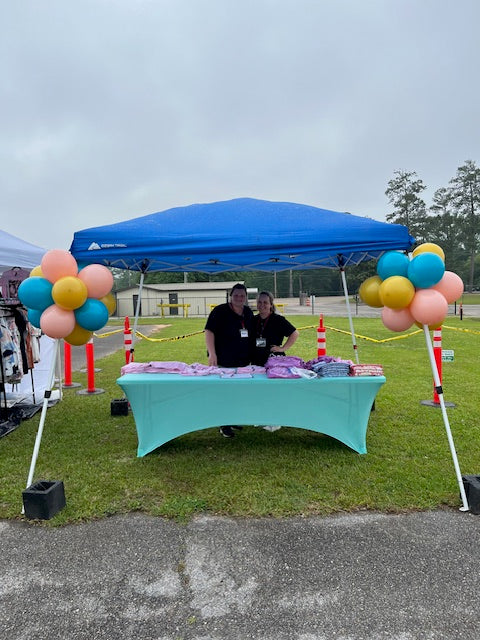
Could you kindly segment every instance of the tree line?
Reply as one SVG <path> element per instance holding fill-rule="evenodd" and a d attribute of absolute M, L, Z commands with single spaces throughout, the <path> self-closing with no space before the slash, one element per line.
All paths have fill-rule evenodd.
<path fill-rule="evenodd" d="M 447 185 L 436 190 L 429 206 L 421 196 L 427 187 L 415 171 L 396 170 L 387 185 L 385 194 L 392 208 L 386 215 L 386 221 L 405 225 L 418 244 L 430 241 L 441 246 L 445 253 L 446 268 L 458 274 L 463 280 L 468 291 L 480 289 L 480 169 L 473 160 L 467 160 L 456 172 Z M 257 287 L 259 291 L 264 290 L 272 291 L 276 297 L 296 297 L 302 293 L 319 295 L 342 295 L 343 291 L 339 272 L 334 269 L 323 269 L 287 271 L 277 273 L 253 272 L 226 272 L 218 274 L 192 273 L 170 273 L 159 272 L 146 274 L 144 284 L 178 282 L 184 282 L 186 276 L 190 282 L 215 281 L 244 281 L 247 287 Z M 375 273 L 376 261 L 370 261 L 348 268 L 348 285 L 350 293 L 356 292 L 363 280 Z M 140 274 L 114 269 L 115 291 L 138 284 Z"/>
<path fill-rule="evenodd" d="M 479 265 L 480 223 L 480 169 L 473 160 L 468 160 L 458 168 L 456 174 L 449 182 L 448 186 L 439 188 L 434 193 L 429 207 L 420 195 L 427 187 L 414 171 L 399 170 L 394 172 L 394 176 L 389 182 L 385 193 L 394 210 L 385 216 L 387 221 L 406 225 L 418 243 L 433 242 L 440 245 L 445 253 L 446 268 L 458 274 L 465 283 L 467 290 L 471 291 L 480 286 Z"/>

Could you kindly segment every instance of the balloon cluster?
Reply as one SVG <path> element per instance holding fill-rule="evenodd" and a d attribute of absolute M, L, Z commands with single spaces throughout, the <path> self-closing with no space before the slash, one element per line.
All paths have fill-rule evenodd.
<path fill-rule="evenodd" d="M 428 325 L 431 329 L 440 326 L 448 312 L 448 304 L 457 300 L 463 294 L 464 286 L 460 277 L 454 273 L 445 270 L 443 249 L 434 243 L 425 243 L 414 249 L 412 261 L 403 252 L 389 251 L 380 258 L 377 264 L 377 275 L 366 279 L 359 288 L 360 298 L 371 307 L 383 308 L 381 314 L 384 327 L 396 332 L 406 331 L 414 324 L 418 326 Z"/>
<path fill-rule="evenodd" d="M 79 270 L 76 260 L 67 250 L 53 249 L 44 255 L 39 266 L 32 269 L 29 277 L 20 284 L 18 291 L 19 300 L 28 309 L 28 321 L 49 337 L 57 339 L 63 338 L 69 344 L 77 346 L 85 344 L 89 341 L 93 333 L 104 326 L 115 309 L 115 299 L 111 292 L 114 277 L 107 267 L 95 264 L 88 265 Z"/>

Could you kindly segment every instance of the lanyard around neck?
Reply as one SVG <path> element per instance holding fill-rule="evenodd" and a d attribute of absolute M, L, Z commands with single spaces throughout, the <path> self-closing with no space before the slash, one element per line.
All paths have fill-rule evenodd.
<path fill-rule="evenodd" d="M 259 337 L 263 337 L 263 333 L 267 324 L 267 323 L 270 318 L 272 314 L 270 314 L 263 320 L 260 316 L 259 314 L 258 318 L 257 325 L 259 336 Z"/>

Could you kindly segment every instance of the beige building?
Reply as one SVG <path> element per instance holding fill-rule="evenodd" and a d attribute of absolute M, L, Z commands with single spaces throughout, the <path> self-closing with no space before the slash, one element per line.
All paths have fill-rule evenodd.
<path fill-rule="evenodd" d="M 186 316 L 190 317 L 207 316 L 213 307 L 228 300 L 228 294 L 237 281 L 232 282 L 205 282 L 183 283 L 143 284 L 141 300 L 140 316 Z M 135 310 L 139 292 L 138 286 L 116 292 L 117 307 L 115 315 L 122 317 L 135 315 Z M 256 288 L 248 289 L 249 300 L 253 301 L 257 292 Z M 251 307 L 255 310 L 255 305 L 250 302 Z"/>

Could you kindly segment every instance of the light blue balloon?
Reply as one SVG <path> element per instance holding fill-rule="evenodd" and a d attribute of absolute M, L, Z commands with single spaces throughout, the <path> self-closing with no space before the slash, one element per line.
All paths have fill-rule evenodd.
<path fill-rule="evenodd" d="M 438 283 L 442 278 L 445 271 L 445 265 L 442 259 L 439 255 L 432 253 L 426 252 L 418 255 L 409 262 L 408 269 L 408 278 L 416 288 L 428 288 Z"/>
<path fill-rule="evenodd" d="M 21 303 L 29 309 L 33 309 L 43 311 L 54 303 L 51 292 L 53 287 L 52 283 L 45 278 L 38 276 L 31 276 L 24 280 L 20 285 L 18 289 L 18 296 Z"/>
<path fill-rule="evenodd" d="M 83 328 L 89 331 L 95 331 L 100 329 L 107 323 L 109 315 L 108 310 L 105 304 L 99 300 L 94 298 L 88 298 L 82 306 L 74 311 L 76 322 Z"/>
<path fill-rule="evenodd" d="M 397 251 L 389 251 L 381 256 L 377 264 L 377 273 L 380 278 L 384 280 L 392 276 L 398 276 L 407 277 L 408 267 L 410 261 L 406 255 Z"/>
<path fill-rule="evenodd" d="M 29 320 L 30 324 L 37 328 L 41 328 L 40 325 L 40 319 L 43 312 L 39 310 L 35 309 L 28 309 L 27 312 L 28 322 Z"/>

